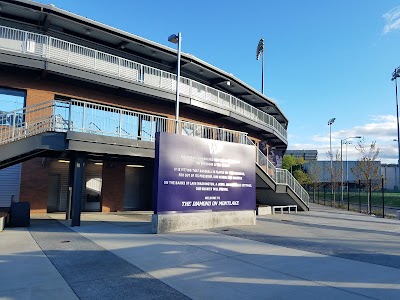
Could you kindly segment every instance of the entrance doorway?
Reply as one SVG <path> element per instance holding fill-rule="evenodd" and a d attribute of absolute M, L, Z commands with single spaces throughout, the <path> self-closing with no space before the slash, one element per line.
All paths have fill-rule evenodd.
<path fill-rule="evenodd" d="M 49 174 L 48 179 L 48 183 L 49 183 L 48 187 L 48 191 L 47 212 L 50 212 L 48 213 L 59 211 L 60 197 L 60 192 L 61 188 L 60 183 L 60 174 Z"/>

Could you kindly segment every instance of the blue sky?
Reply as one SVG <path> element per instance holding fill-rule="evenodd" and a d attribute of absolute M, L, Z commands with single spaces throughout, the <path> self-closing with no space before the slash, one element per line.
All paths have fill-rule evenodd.
<path fill-rule="evenodd" d="M 397 143 L 392 140 L 397 138 L 395 84 L 391 80 L 391 72 L 400 65 L 400 1 L 354 0 L 340 0 L 232 1 L 187 1 L 124 1 L 104 2 L 96 0 L 52 0 L 44 3 L 51 3 L 63 9 L 168 46 L 167 37 L 173 33 L 182 32 L 182 50 L 230 73 L 257 89 L 261 89 L 261 62 L 256 60 L 255 53 L 259 38 L 265 38 L 265 94 L 275 100 L 289 120 L 289 149 L 318 149 L 320 160 L 327 160 L 326 153 L 329 149 L 329 127 L 326 122 L 334 116 L 336 120 L 332 127 L 332 151 L 340 150 L 340 140 L 352 136 L 362 135 L 367 143 L 376 142 L 381 151 L 379 156 L 383 163 L 397 163 Z M 359 157 L 352 144 L 348 146 L 348 158 L 354 160 Z"/>

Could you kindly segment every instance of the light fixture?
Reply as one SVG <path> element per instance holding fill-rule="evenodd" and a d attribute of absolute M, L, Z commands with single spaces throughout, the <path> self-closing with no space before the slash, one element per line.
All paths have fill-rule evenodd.
<path fill-rule="evenodd" d="M 174 34 L 173 34 L 168 37 L 168 41 L 173 43 L 176 44 L 179 42 L 179 33 L 178 35 Z"/>
<path fill-rule="evenodd" d="M 333 195 L 333 202 L 335 202 L 335 197 L 333 183 L 333 165 L 332 158 L 333 160 L 332 150 L 331 133 L 331 128 L 333 123 L 335 122 L 336 118 L 332 118 L 328 120 L 328 125 L 330 128 L 330 164 L 331 189 L 331 198 Z M 332 202 L 332 197 L 331 200 Z"/>
<path fill-rule="evenodd" d="M 130 164 L 128 165 L 126 165 L 126 167 L 137 168 L 141 168 L 146 167 L 142 165 Z"/>
<path fill-rule="evenodd" d="M 104 165 L 103 164 L 102 162 L 96 162 L 93 164 L 100 166 Z"/>
<path fill-rule="evenodd" d="M 258 61 L 261 55 L 262 61 L 262 94 L 264 94 L 264 40 L 262 37 L 259 41 L 256 51 L 256 58 Z"/>
<path fill-rule="evenodd" d="M 70 163 L 70 161 L 66 160 L 58 160 L 59 163 Z"/>
<path fill-rule="evenodd" d="M 231 84 L 229 80 L 227 81 L 226 82 L 227 86 L 230 86 Z"/>

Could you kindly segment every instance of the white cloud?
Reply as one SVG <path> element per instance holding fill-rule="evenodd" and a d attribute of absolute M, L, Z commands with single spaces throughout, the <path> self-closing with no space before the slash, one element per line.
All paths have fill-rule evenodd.
<path fill-rule="evenodd" d="M 344 130 L 334 131 L 334 127 L 332 127 L 331 141 L 332 143 L 332 151 L 335 155 L 336 151 L 341 151 L 341 140 L 345 139 L 349 137 L 362 136 L 364 139 L 366 145 L 370 144 L 372 141 L 376 141 L 376 145 L 380 150 L 379 159 L 385 163 L 396 163 L 398 154 L 397 147 L 397 143 L 392 140 L 397 138 L 397 118 L 392 115 L 375 115 L 370 117 L 370 122 L 366 124 L 352 127 L 352 128 Z M 293 150 L 317 150 L 318 154 L 319 160 L 327 160 L 327 156 L 326 154 L 330 149 L 330 135 L 325 133 L 324 135 L 317 135 L 310 137 L 309 141 L 305 143 L 298 143 L 290 144 L 288 149 Z M 356 160 L 359 158 L 359 154 L 355 147 L 357 144 L 357 139 L 348 139 L 348 141 L 353 143 L 347 146 L 347 155 L 349 160 Z M 345 157 L 346 149 L 345 145 L 343 145 L 343 157 Z"/>
<path fill-rule="evenodd" d="M 400 6 L 397 6 L 388 12 L 383 15 L 382 17 L 385 19 L 384 34 L 386 34 L 394 30 L 396 30 L 400 29 Z"/>

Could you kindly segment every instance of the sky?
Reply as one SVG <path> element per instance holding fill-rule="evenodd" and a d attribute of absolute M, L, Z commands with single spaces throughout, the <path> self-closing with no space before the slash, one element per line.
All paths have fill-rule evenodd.
<path fill-rule="evenodd" d="M 391 81 L 392 73 L 400 64 L 400 1 L 388 0 L 290 0 L 282 1 L 264 0 L 228 1 L 204 0 L 200 1 L 176 0 L 131 1 L 127 0 L 109 1 L 87 0 L 43 0 L 42 3 L 53 4 L 57 7 L 170 47 L 175 47 L 166 40 L 173 33 L 182 32 L 182 51 L 193 55 L 235 76 L 256 89 L 261 90 L 261 61 L 256 61 L 256 48 L 260 38 L 265 39 L 264 94 L 274 100 L 289 120 L 288 135 L 288 149 L 317 149 L 319 160 L 329 160 L 327 153 L 330 148 L 330 136 L 332 144 L 332 152 L 340 151 L 341 140 L 354 136 L 362 136 L 366 146 L 374 141 L 380 150 L 379 159 L 384 163 L 396 163 L 398 157 L 397 128 L 395 82 Z M 357 140 L 347 139 L 354 142 L 346 148 L 349 161 L 361 158 L 355 147 Z M 337 118 L 330 128 L 327 123 L 330 118 Z M 343 159 L 346 154 L 343 146 Z"/>

